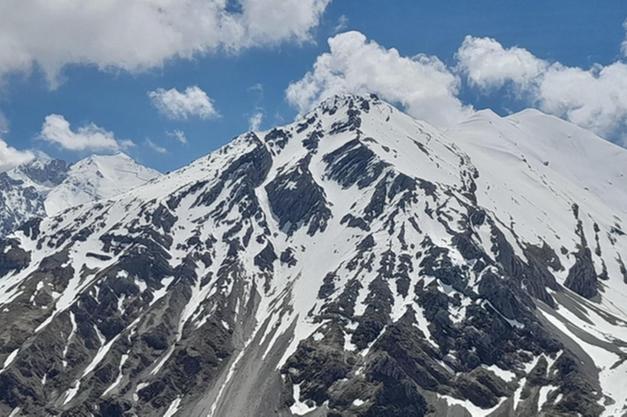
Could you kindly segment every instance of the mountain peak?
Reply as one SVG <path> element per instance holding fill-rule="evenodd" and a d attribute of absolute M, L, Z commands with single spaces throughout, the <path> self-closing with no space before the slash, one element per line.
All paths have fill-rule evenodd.
<path fill-rule="evenodd" d="M 58 159 L 54 159 L 44 153 L 37 153 L 34 158 L 14 168 L 6 173 L 9 177 L 22 182 L 24 186 L 45 187 L 51 187 L 59 184 L 65 177 L 69 166 L 65 161 Z"/>
<path fill-rule="evenodd" d="M 67 177 L 62 183 L 48 194 L 45 203 L 46 213 L 53 215 L 67 208 L 93 201 L 110 198 L 123 193 L 140 185 L 160 175 L 157 171 L 139 164 L 135 160 L 123 153 L 107 155 L 92 155 L 77 162 L 70 166 Z"/>
<path fill-rule="evenodd" d="M 122 161 L 135 163 L 134 159 L 125 153 L 121 152 L 110 154 L 93 154 L 86 157 L 74 163 L 73 165 L 83 164 L 90 163 L 106 163 L 114 163 Z"/>
<path fill-rule="evenodd" d="M 370 105 L 376 105 L 382 103 L 378 96 L 374 94 L 338 93 L 321 100 L 319 104 L 313 109 L 322 111 L 324 113 L 334 112 L 342 108 L 357 108 L 366 109 L 370 107 Z"/>

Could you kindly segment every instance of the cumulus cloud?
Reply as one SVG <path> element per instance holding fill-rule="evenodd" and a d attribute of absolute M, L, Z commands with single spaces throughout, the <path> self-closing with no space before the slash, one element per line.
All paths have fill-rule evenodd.
<path fill-rule="evenodd" d="M 62 115 L 54 114 L 47 115 L 42 126 L 40 136 L 45 141 L 58 145 L 65 149 L 73 151 L 117 151 L 134 146 L 133 142 L 126 140 L 119 140 L 115 138 L 114 134 L 91 123 L 73 130 L 68 121 Z"/>
<path fill-rule="evenodd" d="M 160 154 L 165 154 L 168 152 L 166 148 L 157 144 L 150 139 L 147 138 L 145 141 L 146 145 L 154 151 Z"/>
<path fill-rule="evenodd" d="M 588 70 L 556 64 L 552 65 L 540 82 L 539 87 L 535 92 L 540 108 L 547 112 L 561 116 L 581 126 L 592 130 L 603 136 L 613 136 L 615 132 L 619 131 L 627 127 L 627 63 L 616 62 L 606 66 L 595 66 Z"/>
<path fill-rule="evenodd" d="M 528 51 L 517 47 L 505 48 L 495 39 L 467 37 L 458 51 L 458 67 L 467 78 L 469 83 L 486 91 L 500 88 L 507 85 L 533 105 L 544 111 L 561 117 L 606 137 L 615 137 L 627 127 L 627 64 L 618 61 L 605 66 L 595 65 L 589 69 L 565 66 L 557 62 L 550 62 L 538 58 Z"/>
<path fill-rule="evenodd" d="M 22 151 L 14 148 L 8 145 L 5 141 L 0 138 L 0 172 L 3 172 L 13 168 L 34 158 L 34 154 L 30 151 Z"/>
<path fill-rule="evenodd" d="M 330 0 L 151 0 L 104 0 L 94 1 L 72 0 L 56 1 L 42 0 L 0 1 L 0 76 L 13 72 L 29 71 L 35 66 L 41 67 L 50 81 L 55 82 L 60 71 L 68 64 L 88 64 L 103 69 L 119 69 L 134 72 L 160 66 L 168 59 L 179 58 L 187 59 L 221 49 L 235 52 L 244 48 L 276 44 L 286 41 L 302 42 L 311 39 L 311 32 L 317 25 Z"/>
<path fill-rule="evenodd" d="M 251 115 L 249 119 L 249 130 L 253 131 L 257 131 L 260 127 L 263 120 L 263 112 L 259 111 Z"/>
<path fill-rule="evenodd" d="M 186 144 L 188 143 L 187 138 L 184 132 L 180 130 L 175 130 L 165 133 L 171 138 L 177 141 L 182 144 Z"/>
<path fill-rule="evenodd" d="M 437 57 L 422 55 L 411 57 L 401 56 L 396 49 L 387 49 L 372 41 L 368 41 L 364 35 L 358 32 L 353 31 L 336 35 L 328 40 L 330 52 L 319 55 L 312 70 L 301 79 L 290 84 L 286 92 L 287 100 L 303 113 L 321 100 L 335 94 L 344 93 L 375 93 L 385 100 L 401 104 L 409 114 L 441 126 L 446 126 L 464 119 L 472 109 L 468 106 L 464 106 L 458 98 L 459 80 Z"/>
<path fill-rule="evenodd" d="M 174 88 L 167 90 L 163 89 L 159 89 L 149 92 L 148 94 L 153 104 L 157 109 L 167 117 L 171 119 L 185 120 L 191 117 L 197 117 L 204 119 L 216 118 L 220 115 L 215 108 L 212 99 L 201 89 L 197 86 L 191 86 L 181 92 Z"/>
<path fill-rule="evenodd" d="M 512 81 L 520 87 L 527 87 L 537 79 L 546 69 L 548 65 L 545 61 L 537 58 L 527 50 L 516 47 L 505 49 L 499 42 L 490 38 L 478 38 L 467 35 L 457 53 L 457 58 L 459 63 L 458 68 L 467 78 L 470 84 L 482 89 L 499 88 Z"/>

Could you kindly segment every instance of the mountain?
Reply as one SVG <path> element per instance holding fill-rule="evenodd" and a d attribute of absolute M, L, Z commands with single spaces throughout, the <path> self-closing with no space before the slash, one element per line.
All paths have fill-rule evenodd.
<path fill-rule="evenodd" d="M 375 97 L 339 96 L 327 100 L 292 124 L 263 132 L 247 132 L 208 156 L 114 198 L 78 206 L 56 216 L 31 221 L 0 243 L 0 321 L 8 324 L 0 328 L 0 414 L 10 415 L 218 417 L 297 416 L 361 417 L 466 416 L 622 416 L 627 411 L 627 238 L 625 234 L 627 152 L 568 123 L 530 110 L 503 118 L 485 111 L 445 132 L 409 117 Z"/>
<path fill-rule="evenodd" d="M 0 173 L 0 236 L 6 235 L 22 223 L 33 217 L 56 214 L 72 206 L 113 197 L 145 183 L 161 174 L 153 170 L 138 164 L 127 155 L 121 153 L 114 155 L 94 155 L 70 165 L 61 160 L 52 159 L 44 155 L 40 155 L 35 159 L 6 172 Z"/>
<path fill-rule="evenodd" d="M 53 215 L 73 206 L 116 196 L 158 177 L 160 173 L 137 163 L 126 154 L 119 153 L 114 155 L 93 155 L 77 162 L 71 166 L 64 181 L 48 193 L 44 205 L 48 214 Z"/>

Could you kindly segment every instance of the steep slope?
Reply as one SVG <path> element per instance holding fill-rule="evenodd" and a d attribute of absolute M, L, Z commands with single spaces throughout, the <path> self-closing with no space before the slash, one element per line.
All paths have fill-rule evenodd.
<path fill-rule="evenodd" d="M 138 164 L 128 156 L 122 153 L 114 155 L 94 155 L 79 161 L 72 165 L 60 160 L 54 160 L 42 154 L 34 160 L 7 172 L 0 174 L 0 236 L 5 235 L 30 218 L 56 214 L 69 207 L 112 197 L 136 187 L 160 175 L 158 172 Z"/>
<path fill-rule="evenodd" d="M 266 132 L 249 132 L 188 166 L 107 201 L 75 207 L 56 217 L 31 222 L 0 243 L 0 320 L 11 325 L 0 328 L 0 413 L 18 415 L 243 417 L 250 416 L 436 416 L 621 415 L 625 413 L 627 364 L 627 273 L 622 257 L 627 248 L 622 217 L 626 209 L 619 168 L 591 168 L 562 137 L 588 135 L 561 121 L 536 114 L 518 114 L 505 119 L 485 112 L 446 133 L 413 119 L 374 97 L 341 96 L 328 100 L 295 123 Z M 591 161 L 624 160 L 623 150 L 580 136 Z M 616 190 L 613 199 L 599 198 L 599 194 Z"/>

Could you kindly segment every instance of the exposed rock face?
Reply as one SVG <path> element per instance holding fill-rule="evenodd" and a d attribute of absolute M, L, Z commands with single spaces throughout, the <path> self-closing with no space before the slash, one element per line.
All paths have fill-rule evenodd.
<path fill-rule="evenodd" d="M 575 262 L 572 266 L 565 281 L 564 285 L 583 297 L 592 298 L 598 294 L 597 274 L 594 266 L 591 249 L 589 247 L 584 233 L 582 224 L 578 217 L 579 209 L 577 205 L 573 205 L 573 211 L 577 220 L 577 234 L 580 238 L 581 242 L 577 250 L 574 254 Z M 598 255 L 602 255 L 599 250 Z"/>
<path fill-rule="evenodd" d="M 328 100 L 298 121 L 263 134 L 247 133 L 206 157 L 114 199 L 83 205 L 46 219 L 25 223 L 12 237 L 0 241 L 0 322 L 0 394 L 0 416 L 95 416 L 284 417 L 300 415 L 340 417 L 624 415 L 627 404 L 627 360 L 625 257 L 627 242 L 622 223 L 627 204 L 611 204 L 581 193 L 606 187 L 605 177 L 582 186 L 566 179 L 572 167 L 544 148 L 541 156 L 518 147 L 548 132 L 573 136 L 571 125 L 533 113 L 507 118 L 483 114 L 446 134 L 412 119 L 374 97 L 339 96 Z M 614 178 L 619 195 L 626 195 L 627 181 Z M 627 162 L 627 153 L 611 149 L 618 162 Z"/>
<path fill-rule="evenodd" d="M 325 231 L 328 219 L 332 216 L 327 204 L 324 192 L 316 183 L 307 168 L 311 157 L 307 157 L 302 160 L 292 169 L 277 176 L 265 187 L 272 212 L 278 218 L 280 229 L 290 236 L 305 224 L 308 225 L 307 233 L 312 236 L 318 231 Z"/>

